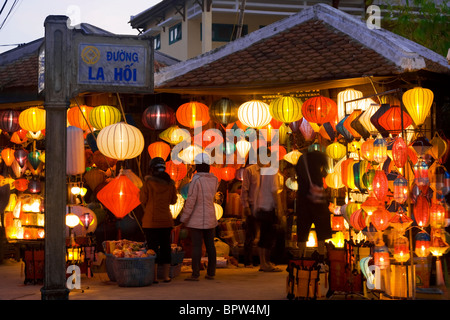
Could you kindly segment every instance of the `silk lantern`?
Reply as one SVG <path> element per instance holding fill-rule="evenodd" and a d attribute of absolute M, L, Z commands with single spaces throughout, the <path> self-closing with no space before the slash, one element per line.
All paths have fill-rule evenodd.
<path fill-rule="evenodd" d="M 303 116 L 308 122 L 312 122 L 320 125 L 324 123 L 329 122 L 335 123 L 337 115 L 337 106 L 335 102 L 331 99 L 323 96 L 318 96 L 307 99 L 302 105 L 302 112 Z"/>
<path fill-rule="evenodd" d="M 123 122 L 119 122 L 108 126 L 102 129 L 98 135 L 97 140 L 97 144 L 100 152 L 110 158 L 120 160 L 132 159 L 140 155 L 144 147 L 144 138 L 140 130 L 134 126 L 127 124 Z"/>
<path fill-rule="evenodd" d="M 203 153 L 203 149 L 196 145 L 191 145 L 179 152 L 178 156 L 184 163 L 193 165 L 194 163 L 195 165 L 195 157 L 199 154 Z"/>
<path fill-rule="evenodd" d="M 31 107 L 21 112 L 19 116 L 19 124 L 21 128 L 27 131 L 35 133 L 45 129 L 46 125 L 46 113 L 45 109 L 36 107 Z"/>
<path fill-rule="evenodd" d="M 408 196 L 408 184 L 407 180 L 403 177 L 399 175 L 394 181 L 393 184 L 394 191 L 393 194 L 393 198 L 397 203 L 402 204 L 407 200 Z"/>
<path fill-rule="evenodd" d="M 430 252 L 431 239 L 429 234 L 424 231 L 420 231 L 415 237 L 415 251 L 416 255 L 420 258 L 424 258 L 428 256 Z"/>
<path fill-rule="evenodd" d="M 390 260 L 389 251 L 387 247 L 386 247 L 383 242 L 382 245 L 376 245 L 374 248 L 374 264 L 380 268 L 381 269 L 386 269 L 388 268 L 390 264 Z"/>
<path fill-rule="evenodd" d="M 403 130 L 412 124 L 412 120 L 410 116 L 406 112 L 402 111 L 400 106 L 392 106 L 378 119 L 378 123 L 385 129 L 394 135 L 397 135 Z"/>
<path fill-rule="evenodd" d="M 67 151 L 66 172 L 67 175 L 76 175 L 84 173 L 86 169 L 85 164 L 84 141 L 84 135 L 83 130 L 77 127 L 73 126 L 69 126 L 66 130 L 67 130 L 67 143 L 66 147 Z"/>
<path fill-rule="evenodd" d="M 302 154 L 301 152 L 297 150 L 294 150 L 284 155 L 283 159 L 290 163 L 294 165 L 296 165 L 299 159 Z"/>
<path fill-rule="evenodd" d="M 196 101 L 185 103 L 179 106 L 176 112 L 176 118 L 179 123 L 184 126 L 189 128 L 193 128 L 198 125 L 198 122 L 200 122 L 200 127 L 205 125 L 210 121 L 209 111 L 208 107 L 204 104 Z"/>
<path fill-rule="evenodd" d="M 339 92 L 337 96 L 337 109 L 338 121 L 342 120 L 345 116 L 351 114 L 354 110 L 358 108 L 358 101 L 348 102 L 349 101 L 355 100 L 363 97 L 363 93 L 360 91 L 356 90 L 352 88 L 349 88 Z"/>
<path fill-rule="evenodd" d="M 70 107 L 67 113 L 67 119 L 70 125 L 73 126 L 77 127 L 84 131 L 85 131 L 89 130 L 91 126 L 89 122 L 89 114 L 92 110 L 94 108 L 89 106 L 83 105 L 80 106 Z"/>
<path fill-rule="evenodd" d="M 22 192 L 28 189 L 28 187 L 29 181 L 25 178 L 21 178 L 14 181 L 14 185 L 17 190 Z"/>
<path fill-rule="evenodd" d="M 97 187 L 99 185 L 105 181 L 106 180 L 106 176 L 105 172 L 96 167 L 95 167 L 93 168 L 92 168 L 83 175 L 84 180 L 92 191 L 94 191 Z"/>
<path fill-rule="evenodd" d="M 342 181 L 342 178 L 340 173 L 338 172 L 333 172 L 326 175 L 325 181 L 327 186 L 334 189 L 339 189 L 345 186 Z"/>
<path fill-rule="evenodd" d="M 270 109 L 269 105 L 261 101 L 257 100 L 251 100 L 244 103 L 239 106 L 238 111 L 238 117 L 240 122 L 246 126 L 251 128 L 255 128 L 259 129 L 269 124 L 272 119 L 272 117 L 270 113 Z"/>
<path fill-rule="evenodd" d="M 172 180 L 176 181 L 180 181 L 181 180 L 185 177 L 187 173 L 187 169 L 185 164 L 183 163 L 176 164 L 171 160 L 170 160 L 166 162 L 166 167 L 165 172 L 168 173 Z"/>
<path fill-rule="evenodd" d="M 21 111 L 9 109 L 8 110 L 4 110 L 0 111 L 0 128 L 1 130 L 6 132 L 11 133 L 18 131 L 20 128 L 19 120 L 20 112 Z"/>
<path fill-rule="evenodd" d="M 299 129 L 306 141 L 311 141 L 315 137 L 316 133 L 313 127 L 308 121 L 303 118 L 301 123 Z"/>
<path fill-rule="evenodd" d="M 176 123 L 175 111 L 167 105 L 163 103 L 159 103 L 150 106 L 145 109 L 142 115 L 141 119 L 144 126 L 152 130 L 165 130 Z"/>
<path fill-rule="evenodd" d="M 345 218 L 341 215 L 332 215 L 331 218 L 331 227 L 333 231 L 341 231 L 345 230 L 344 219 Z"/>
<path fill-rule="evenodd" d="M 215 101 L 210 105 L 209 110 L 209 116 L 211 120 L 215 122 L 225 126 L 238 120 L 238 113 L 237 115 L 238 105 L 234 101 L 228 98 L 222 98 Z"/>
<path fill-rule="evenodd" d="M 121 173 L 117 177 L 112 180 L 98 192 L 97 196 L 98 200 L 110 210 L 116 217 L 120 219 L 126 216 L 130 212 L 134 209 L 140 204 L 139 195 L 140 189 L 125 175 Z"/>
<path fill-rule="evenodd" d="M 346 147 L 340 143 L 336 141 L 326 147 L 326 154 L 331 158 L 335 160 L 338 160 L 342 158 L 346 155 L 347 151 Z"/>
<path fill-rule="evenodd" d="M 390 220 L 390 224 L 399 234 L 403 234 L 410 225 L 412 224 L 413 220 L 407 216 L 407 215 L 404 210 L 400 206 L 398 210 Z"/>
<path fill-rule="evenodd" d="M 215 213 L 216 219 L 219 220 L 220 220 L 223 215 L 223 210 L 222 206 L 217 203 L 214 203 Z"/>
<path fill-rule="evenodd" d="M 154 158 L 159 157 L 165 160 L 166 160 L 169 155 L 171 150 L 169 145 L 163 142 L 159 141 L 152 143 L 148 146 L 148 152 L 151 158 Z"/>
<path fill-rule="evenodd" d="M 419 158 L 417 162 L 413 167 L 414 174 L 415 178 L 414 180 L 417 186 L 421 187 L 425 187 L 429 186 L 429 168 L 425 160 L 421 158 Z"/>
<path fill-rule="evenodd" d="M 378 209 L 378 208 L 381 204 L 379 200 L 373 195 L 373 192 L 369 194 L 369 195 L 366 199 L 361 205 L 361 207 L 369 216 L 372 215 L 374 211 Z"/>
<path fill-rule="evenodd" d="M 223 179 L 225 181 L 230 181 L 234 179 L 236 174 L 236 169 L 232 167 L 228 166 L 224 167 L 223 166 L 220 170 L 220 174 L 222 180 Z"/>
<path fill-rule="evenodd" d="M 381 105 L 377 104 L 371 104 L 367 110 L 363 112 L 359 118 L 360 122 L 363 126 L 370 134 L 375 135 L 378 131 L 376 127 L 372 124 L 371 119 L 373 115 L 377 112 Z"/>
<path fill-rule="evenodd" d="M 361 208 L 353 212 L 350 217 L 350 223 L 353 228 L 358 231 L 360 231 L 364 229 L 366 225 L 366 219 L 367 215 L 365 211 Z"/>
<path fill-rule="evenodd" d="M 380 206 L 372 213 L 371 217 L 371 221 L 373 225 L 377 231 L 384 231 L 389 225 L 391 218 L 391 213 L 382 206 Z"/>
<path fill-rule="evenodd" d="M 440 136 L 438 132 L 435 132 L 433 139 L 429 143 L 433 146 L 428 150 L 428 154 L 430 154 L 436 161 L 440 160 L 442 156 L 443 157 L 447 150 L 448 146 L 447 142 L 443 139 Z"/>
<path fill-rule="evenodd" d="M 401 237 L 397 237 L 394 241 L 394 251 L 393 255 L 394 259 L 398 262 L 403 263 L 408 261 L 410 257 L 409 244 L 409 242 L 407 238 L 403 236 L 399 236 Z"/>
<path fill-rule="evenodd" d="M 346 116 L 340 121 L 336 124 L 336 131 L 344 137 L 347 141 L 351 141 L 354 138 L 352 134 L 345 128 L 344 124 L 348 116 Z"/>
<path fill-rule="evenodd" d="M 374 154 L 373 156 L 373 160 L 378 163 L 381 164 L 387 159 L 387 145 L 385 139 L 379 133 L 373 144 L 373 150 Z"/>
<path fill-rule="evenodd" d="M 382 104 L 378 109 L 372 116 L 370 119 L 370 121 L 379 133 L 380 134 L 384 137 L 385 137 L 389 136 L 389 132 L 379 123 L 379 119 L 390 109 L 390 105 L 386 104 Z"/>
<path fill-rule="evenodd" d="M 184 204 L 184 199 L 182 195 L 178 193 L 177 196 L 177 200 L 175 204 L 168 205 L 173 219 L 176 219 L 183 208 Z"/>
<path fill-rule="evenodd" d="M 376 170 L 372 185 L 373 187 L 373 191 L 376 197 L 379 201 L 383 201 L 386 196 L 388 192 L 388 180 L 386 174 L 383 170 Z"/>
<path fill-rule="evenodd" d="M 426 197 L 426 196 L 421 193 L 417 196 L 417 197 L 416 201 L 414 205 L 414 218 L 416 222 L 419 227 L 424 228 L 428 226 L 429 225 L 430 215 L 430 211 L 429 213 L 430 206 Z"/>
<path fill-rule="evenodd" d="M 374 154 L 374 150 L 373 145 L 375 140 L 373 138 L 369 137 L 368 139 L 364 141 L 361 145 L 361 154 L 362 158 L 366 160 L 371 162 L 375 160 L 373 158 Z"/>
<path fill-rule="evenodd" d="M 401 136 L 397 136 L 399 137 L 396 137 L 392 146 L 392 154 L 394 162 L 397 168 L 402 168 L 405 166 L 407 159 L 408 154 L 407 153 L 407 146 L 404 140 Z"/>
<path fill-rule="evenodd" d="M 277 98 L 271 101 L 269 110 L 272 117 L 277 120 L 286 124 L 300 120 L 302 118 L 302 114 L 301 110 L 302 106 L 302 102 L 297 98 L 289 96 L 285 96 L 283 97 Z"/>
<path fill-rule="evenodd" d="M 22 169 L 25 165 L 27 161 L 28 157 L 28 153 L 25 149 L 21 148 L 22 149 L 15 150 L 14 155 L 14 157 L 17 162 Z"/>
<path fill-rule="evenodd" d="M 10 148 L 6 148 L 1 151 L 1 156 L 3 160 L 7 166 L 11 166 L 13 162 L 15 159 L 14 155 L 15 151 L 14 149 Z"/>
<path fill-rule="evenodd" d="M 416 87 L 407 91 L 403 94 L 402 99 L 406 109 L 416 125 L 418 126 L 422 126 L 424 122 L 430 111 L 432 103 L 433 103 L 434 95 L 432 91 L 428 89 L 420 87 Z"/>
<path fill-rule="evenodd" d="M 355 110 L 347 117 L 346 117 L 343 124 L 344 126 L 355 139 L 357 139 L 361 137 L 361 136 L 352 126 L 352 122 L 360 116 L 362 112 L 361 110 Z"/>
<path fill-rule="evenodd" d="M 433 200 L 429 212 L 430 219 L 429 220 L 430 226 L 433 228 L 444 228 L 446 225 L 446 210 L 443 205 L 440 204 L 437 200 Z"/>
<path fill-rule="evenodd" d="M 245 140 L 241 140 L 236 143 L 236 149 L 239 155 L 244 159 L 245 159 L 249 152 L 251 148 L 251 144 L 249 141 Z"/>
<path fill-rule="evenodd" d="M 93 108 L 89 113 L 89 122 L 95 129 L 100 130 L 110 125 L 117 123 L 121 120 L 121 114 L 118 108 L 112 106 L 106 105 L 101 105 Z"/>
<path fill-rule="evenodd" d="M 183 129 L 181 129 L 177 126 L 175 125 L 168 128 L 159 134 L 159 137 L 163 140 L 171 144 L 175 145 L 186 139 L 190 139 L 190 134 Z"/>

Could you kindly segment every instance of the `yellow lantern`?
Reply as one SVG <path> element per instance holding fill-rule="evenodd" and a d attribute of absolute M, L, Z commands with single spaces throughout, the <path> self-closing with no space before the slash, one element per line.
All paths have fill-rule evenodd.
<path fill-rule="evenodd" d="M 294 150 L 284 155 L 283 159 L 294 165 L 296 165 L 299 159 L 302 154 L 301 152 L 297 150 Z"/>
<path fill-rule="evenodd" d="M 446 141 L 440 137 L 440 135 L 436 132 L 433 138 L 430 142 L 432 146 L 427 152 L 429 154 L 436 160 L 438 160 L 446 153 L 448 146 Z"/>
<path fill-rule="evenodd" d="M 287 179 L 285 184 L 290 190 L 297 191 L 298 189 L 298 183 L 296 179 L 292 179 L 291 177 Z"/>
<path fill-rule="evenodd" d="M 46 113 L 45 109 L 37 107 L 31 107 L 21 112 L 19 116 L 19 124 L 22 129 L 35 133 L 45 129 L 46 125 Z"/>
<path fill-rule="evenodd" d="M 341 231 L 337 231 L 339 232 L 334 233 L 329 241 L 330 242 L 337 248 L 343 248 L 345 244 L 345 237 L 343 232 Z"/>
<path fill-rule="evenodd" d="M 184 205 L 184 199 L 182 195 L 178 193 L 177 196 L 177 202 L 174 204 L 169 206 L 171 214 L 173 219 L 176 219 L 177 217 L 181 211 Z"/>
<path fill-rule="evenodd" d="M 223 215 L 223 210 L 222 206 L 217 203 L 214 203 L 215 212 L 216 218 L 217 220 L 221 219 L 221 218 Z"/>
<path fill-rule="evenodd" d="M 110 125 L 117 123 L 121 120 L 121 115 L 120 111 L 116 107 L 105 105 L 102 105 L 95 107 L 90 111 L 89 116 L 89 123 L 96 129 L 100 130 Z"/>
<path fill-rule="evenodd" d="M 351 114 L 354 110 L 358 108 L 358 101 L 357 101 L 346 103 L 344 102 L 362 98 L 364 94 L 360 91 L 350 88 L 348 88 L 338 93 L 337 97 L 338 115 L 338 121 L 342 120 L 345 116 L 346 115 Z"/>
<path fill-rule="evenodd" d="M 339 172 L 334 172 L 330 173 L 326 176 L 325 181 L 328 187 L 335 189 L 337 189 L 341 188 L 345 186 L 342 181 L 341 173 Z"/>
<path fill-rule="evenodd" d="M 326 150 L 326 154 L 331 158 L 335 160 L 338 160 L 342 158 L 346 155 L 347 151 L 346 147 L 337 141 L 327 146 Z"/>
<path fill-rule="evenodd" d="M 302 111 L 301 113 L 302 102 L 298 98 L 287 96 L 272 100 L 269 106 L 270 108 L 269 110 L 272 117 L 275 119 L 284 123 L 289 123 L 297 121 L 302 118 Z"/>
<path fill-rule="evenodd" d="M 270 113 L 270 109 L 269 105 L 261 101 L 257 100 L 251 100 L 240 105 L 238 112 L 238 117 L 240 122 L 244 125 L 251 128 L 261 128 L 269 124 L 272 119 L 272 117 Z"/>
<path fill-rule="evenodd" d="M 181 129 L 177 126 L 171 126 L 159 134 L 159 137 L 165 141 L 171 144 L 175 145 L 188 138 L 190 139 L 190 134 L 185 130 Z"/>
<path fill-rule="evenodd" d="M 310 248 L 317 247 L 318 245 L 318 243 L 317 234 L 315 230 L 315 226 L 316 225 L 312 224 L 311 229 L 309 233 L 308 238 L 306 245 L 306 247 Z"/>
<path fill-rule="evenodd" d="M 127 124 L 123 122 L 119 122 L 108 126 L 102 129 L 98 135 L 97 140 L 97 145 L 100 152 L 106 156 L 113 159 L 120 160 L 131 159 L 140 155 L 144 147 L 144 138 L 140 130 L 134 126 Z"/>
<path fill-rule="evenodd" d="M 407 91 L 403 94 L 402 99 L 406 109 L 416 125 L 421 126 L 425 121 L 430 111 L 432 103 L 433 103 L 434 95 L 432 91 L 428 89 L 420 87 L 416 87 Z"/>

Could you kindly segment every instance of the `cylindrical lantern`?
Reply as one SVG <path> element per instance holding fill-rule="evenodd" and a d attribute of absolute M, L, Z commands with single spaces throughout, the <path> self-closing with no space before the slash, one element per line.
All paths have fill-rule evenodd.
<path fill-rule="evenodd" d="M 36 107 L 31 107 L 21 112 L 19 116 L 19 124 L 22 129 L 35 133 L 44 130 L 46 126 L 46 113 L 45 109 Z"/>
<path fill-rule="evenodd" d="M 238 105 L 229 98 L 221 98 L 221 99 L 214 101 L 209 108 L 209 116 L 211 120 L 217 123 L 221 124 L 225 126 L 238 120 L 238 113 L 237 115 Z"/>
<path fill-rule="evenodd" d="M 417 198 L 414 207 L 414 217 L 416 222 L 418 226 L 423 228 L 429 226 L 430 214 L 429 210 L 430 208 L 427 198 L 424 195 L 420 193 Z"/>
<path fill-rule="evenodd" d="M 172 180 L 176 181 L 180 181 L 181 180 L 186 176 L 187 172 L 186 164 L 182 163 L 176 164 L 172 161 L 171 160 L 166 162 L 166 170 L 164 170 L 168 173 Z"/>
<path fill-rule="evenodd" d="M 358 108 L 358 101 L 351 102 L 345 103 L 348 101 L 350 101 L 358 99 L 363 97 L 363 93 L 360 91 L 350 88 L 348 88 L 338 93 L 337 98 L 337 105 L 338 121 L 342 120 L 345 116 L 351 114 L 354 110 Z"/>
<path fill-rule="evenodd" d="M 407 200 L 408 196 L 408 183 L 406 179 L 400 175 L 394 180 L 393 185 L 394 189 L 393 193 L 393 197 L 396 202 L 400 204 L 402 204 Z"/>
<path fill-rule="evenodd" d="M 374 154 L 373 158 L 376 163 L 382 164 L 387 158 L 387 145 L 385 139 L 379 134 L 377 138 L 375 140 L 373 144 L 373 148 Z"/>
<path fill-rule="evenodd" d="M 383 170 L 376 170 L 374 178 L 372 184 L 373 191 L 376 197 L 379 201 L 383 201 L 383 200 L 386 196 L 388 192 L 388 180 L 386 174 Z"/>
<path fill-rule="evenodd" d="M 302 112 L 303 116 L 308 122 L 312 122 L 320 125 L 324 123 L 329 122 L 335 123 L 337 115 L 337 106 L 335 102 L 331 99 L 326 97 L 320 96 L 310 98 L 303 103 L 302 108 Z"/>
<path fill-rule="evenodd" d="M 66 175 L 76 175 L 84 173 L 86 169 L 85 164 L 84 141 L 84 135 L 83 130 L 77 127 L 73 126 L 69 126 L 67 129 L 67 143 L 66 150 L 67 148 Z"/>
<path fill-rule="evenodd" d="M 406 262 L 409 260 L 410 256 L 409 246 L 409 242 L 407 238 L 403 236 L 400 236 L 394 240 L 394 252 L 393 256 L 396 261 L 402 263 Z"/>
<path fill-rule="evenodd" d="M 142 122 L 144 126 L 150 129 L 155 130 L 164 130 L 175 124 L 176 122 L 175 112 L 167 105 L 163 103 L 159 103 L 148 107 L 145 109 L 142 115 Z"/>
<path fill-rule="evenodd" d="M 8 110 L 4 110 L 0 111 L 0 128 L 1 130 L 6 132 L 11 133 L 18 131 L 20 128 L 19 120 L 20 112 L 21 111 L 9 109 Z"/>
<path fill-rule="evenodd" d="M 132 159 L 140 155 L 144 147 L 144 137 L 139 129 L 123 122 L 119 122 L 106 127 L 101 130 L 97 138 L 97 145 L 100 152 L 110 158 L 118 160 Z"/>
<path fill-rule="evenodd" d="M 420 87 L 416 87 L 407 91 L 403 94 L 402 99 L 406 109 L 416 125 L 421 126 L 424 122 L 430 111 L 432 103 L 433 103 L 434 95 L 432 91 L 428 89 Z"/>
<path fill-rule="evenodd" d="M 284 96 L 273 100 L 270 104 L 270 113 L 273 118 L 284 123 L 289 123 L 297 121 L 301 119 L 302 115 L 301 111 L 302 103 L 298 98 L 288 96 Z"/>
<path fill-rule="evenodd" d="M 83 105 L 79 106 L 78 108 L 78 106 L 72 107 L 68 110 L 67 117 L 70 126 L 74 126 L 79 128 L 84 131 L 88 131 L 90 128 L 89 118 L 89 114 L 92 110 L 94 108 L 89 106 Z"/>
<path fill-rule="evenodd" d="M 424 258 L 428 256 L 430 252 L 431 239 L 429 234 L 424 231 L 420 231 L 415 237 L 415 251 L 416 255 L 420 258 Z"/>
<path fill-rule="evenodd" d="M 251 128 L 257 128 L 259 129 L 269 124 L 272 119 L 272 117 L 270 113 L 270 109 L 269 105 L 261 101 L 257 100 L 251 100 L 240 105 L 238 109 L 238 117 L 240 122 L 244 125 Z"/>
<path fill-rule="evenodd" d="M 342 158 L 346 155 L 347 151 L 346 147 L 340 143 L 336 141 L 331 144 L 327 146 L 326 150 L 326 154 L 331 158 L 335 160 L 338 160 Z"/>
<path fill-rule="evenodd" d="M 443 228 L 447 225 L 445 220 L 446 216 L 446 211 L 443 205 L 442 205 L 436 200 L 434 200 L 430 208 L 429 212 L 430 220 L 429 218 L 431 228 Z"/>
<path fill-rule="evenodd" d="M 176 118 L 178 122 L 182 125 L 186 127 L 193 128 L 200 122 L 199 126 L 203 126 L 208 123 L 210 119 L 208 107 L 204 104 L 196 101 L 192 101 L 179 106 L 176 112 Z"/>
<path fill-rule="evenodd" d="M 394 162 L 397 168 L 402 168 L 405 166 L 408 154 L 407 151 L 407 146 L 404 140 L 401 136 L 399 136 L 395 138 L 392 148 L 392 154 Z"/>
<path fill-rule="evenodd" d="M 110 125 L 117 123 L 121 120 L 121 114 L 118 108 L 112 106 L 104 105 L 99 106 L 95 107 L 90 111 L 89 116 L 89 121 L 92 126 L 98 130 L 100 130 Z"/>
<path fill-rule="evenodd" d="M 148 146 L 148 152 L 151 158 L 161 157 L 162 159 L 166 160 L 169 155 L 171 150 L 169 145 L 163 142 L 159 141 L 152 143 Z"/>
<path fill-rule="evenodd" d="M 429 179 L 429 168 L 425 160 L 421 158 L 420 157 L 418 161 L 417 162 L 413 167 L 414 174 L 415 178 L 415 182 L 419 187 L 428 186 L 430 182 Z"/>
<path fill-rule="evenodd" d="M 387 247 L 384 245 L 380 246 L 375 246 L 374 249 L 374 264 L 380 268 L 381 269 L 385 269 L 389 267 L 390 263 L 389 251 Z"/>

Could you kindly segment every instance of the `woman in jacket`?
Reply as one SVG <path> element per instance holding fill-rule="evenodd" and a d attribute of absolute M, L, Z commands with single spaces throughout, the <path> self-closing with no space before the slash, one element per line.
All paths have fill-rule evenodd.
<path fill-rule="evenodd" d="M 147 243 L 149 249 L 153 250 L 157 253 L 155 269 L 155 282 L 156 284 L 157 264 L 163 265 L 163 282 L 171 282 L 169 277 L 171 258 L 171 232 L 174 224 L 169 205 L 177 203 L 177 194 L 174 182 L 165 171 L 165 162 L 162 158 L 156 157 L 150 161 L 150 176 L 146 176 L 143 186 L 140 191 L 140 200 L 144 210 L 144 214 L 142 220 L 142 225 Z"/>
<path fill-rule="evenodd" d="M 218 186 L 218 179 L 210 171 L 208 156 L 203 153 L 195 158 L 197 172 L 193 177 L 190 183 L 188 194 L 180 220 L 189 230 L 192 242 L 192 275 L 184 280 L 189 280 L 198 281 L 200 274 L 200 267 L 202 251 L 202 242 L 204 241 L 208 258 L 207 274 L 205 276 L 206 279 L 214 279 L 216 267 L 216 251 L 214 241 L 215 233 L 215 229 L 218 223 L 215 213 L 214 199 Z"/>

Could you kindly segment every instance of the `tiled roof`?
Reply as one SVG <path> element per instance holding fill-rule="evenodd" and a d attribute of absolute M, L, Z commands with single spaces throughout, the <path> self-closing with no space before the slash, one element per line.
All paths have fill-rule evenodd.
<path fill-rule="evenodd" d="M 11 87 L 20 87 L 37 86 L 38 80 L 38 58 L 37 54 L 29 54 L 9 64 L 4 65 L 0 67 L 0 88 Z"/>
<path fill-rule="evenodd" d="M 397 75 L 404 72 L 425 69 L 436 72 L 450 73 L 447 62 L 444 58 L 425 48 L 385 30 L 369 30 L 366 25 L 353 17 L 326 5 L 318 5 L 266 27 L 215 50 L 197 57 L 163 69 L 155 77 L 155 89 L 159 91 L 176 92 L 214 91 L 223 88 L 250 92 L 270 88 L 274 91 L 297 84 L 311 83 L 368 76 L 380 77 Z"/>

